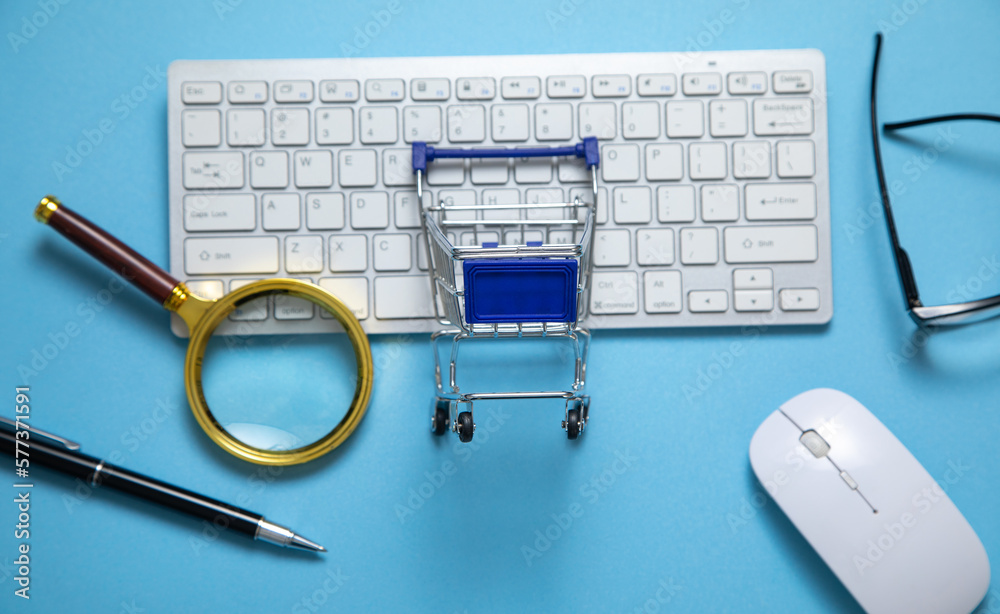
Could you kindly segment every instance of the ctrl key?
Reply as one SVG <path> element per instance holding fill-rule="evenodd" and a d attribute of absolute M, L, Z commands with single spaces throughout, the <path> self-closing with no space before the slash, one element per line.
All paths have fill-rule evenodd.
<path fill-rule="evenodd" d="M 594 314 L 633 314 L 638 312 L 638 278 L 636 272 L 594 272 L 591 281 L 590 311 Z"/>

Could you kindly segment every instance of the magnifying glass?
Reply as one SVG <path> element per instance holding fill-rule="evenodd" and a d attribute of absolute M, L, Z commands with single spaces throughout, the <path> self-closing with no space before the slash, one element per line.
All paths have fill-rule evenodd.
<path fill-rule="evenodd" d="M 282 278 L 251 281 L 212 301 L 195 295 L 186 286 L 100 228 L 60 203 L 54 196 L 46 196 L 35 209 L 35 219 L 50 226 L 184 320 L 191 333 L 183 371 L 188 401 L 200 426 L 214 442 L 241 459 L 264 465 L 292 465 L 316 458 L 339 446 L 358 426 L 370 401 L 374 371 L 369 342 L 356 316 L 340 299 L 309 281 Z M 345 378 L 342 368 L 330 374 L 322 368 L 339 363 L 333 343 L 305 348 L 296 356 L 289 343 L 257 343 L 253 347 L 263 349 L 252 359 L 267 370 L 264 374 L 246 372 L 246 362 L 237 360 L 244 352 L 236 352 L 216 334 L 239 313 L 268 306 L 268 301 L 304 301 L 317 305 L 330 320 L 340 323 L 351 346 L 353 359 L 340 356 L 341 362 L 353 362 L 357 373 Z M 214 366 L 235 381 L 235 390 L 220 393 L 203 383 L 203 369 Z M 277 380 L 270 394 L 253 393 L 260 380 Z M 214 415 L 205 396 L 208 388 L 214 403 L 220 400 Z M 322 392 L 308 398 L 302 394 L 318 390 Z M 206 365 L 206 352 L 212 348 L 210 361 Z M 342 409 L 350 397 L 346 414 Z M 239 347 L 244 350 L 251 344 L 243 343 Z M 289 373 L 297 376 L 288 382 Z M 343 401 L 337 406 L 338 394 Z"/>

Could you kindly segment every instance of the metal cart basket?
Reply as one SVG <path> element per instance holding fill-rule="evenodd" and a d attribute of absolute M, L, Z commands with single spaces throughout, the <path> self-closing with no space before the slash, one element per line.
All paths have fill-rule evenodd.
<path fill-rule="evenodd" d="M 562 147 L 503 149 L 437 149 L 422 142 L 413 142 L 412 157 L 419 203 L 423 203 L 428 164 L 440 159 L 520 158 L 570 156 L 584 160 L 591 190 L 589 203 L 576 196 L 571 202 L 455 205 L 443 201 L 423 207 L 421 216 L 435 314 L 442 328 L 432 335 L 437 392 L 432 419 L 432 431 L 440 436 L 450 427 L 464 443 L 471 441 L 474 432 L 473 405 L 475 401 L 521 399 L 563 399 L 566 411 L 562 426 L 570 439 L 576 439 L 588 423 L 590 399 L 584 392 L 590 334 L 582 325 L 588 310 L 598 186 L 599 147 L 596 138 L 585 138 L 581 143 Z M 460 392 L 455 374 L 460 345 L 463 341 L 484 338 L 546 338 L 569 343 L 574 357 L 574 380 L 569 390 L 529 391 Z M 443 382 L 439 345 L 442 339 L 452 340 L 447 388 Z"/>

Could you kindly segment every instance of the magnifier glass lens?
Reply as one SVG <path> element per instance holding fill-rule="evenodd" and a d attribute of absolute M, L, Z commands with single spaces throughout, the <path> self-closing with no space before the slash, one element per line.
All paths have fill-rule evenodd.
<path fill-rule="evenodd" d="M 256 297 L 243 304 L 215 329 L 208 343 L 202 367 L 202 386 L 209 410 L 217 422 L 234 438 L 251 447 L 263 450 L 284 451 L 297 449 L 314 443 L 326 436 L 344 419 L 355 394 L 357 371 L 353 348 L 342 327 L 320 306 L 305 299 L 280 294 Z M 296 319 L 290 324 L 303 326 L 329 334 L 263 335 L 255 333 L 267 330 L 284 319 Z"/>

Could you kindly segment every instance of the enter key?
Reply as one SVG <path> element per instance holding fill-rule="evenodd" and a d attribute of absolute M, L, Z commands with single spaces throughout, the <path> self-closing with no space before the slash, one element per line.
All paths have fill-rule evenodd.
<path fill-rule="evenodd" d="M 811 183 L 760 183 L 745 185 L 745 211 L 747 221 L 811 220 L 816 217 L 817 210 L 815 185 Z"/>

